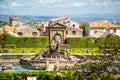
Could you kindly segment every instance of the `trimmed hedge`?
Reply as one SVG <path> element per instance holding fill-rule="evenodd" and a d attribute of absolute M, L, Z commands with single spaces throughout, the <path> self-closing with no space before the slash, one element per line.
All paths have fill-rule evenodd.
<path fill-rule="evenodd" d="M 104 36 L 97 38 L 93 41 L 94 38 L 92 37 L 71 37 L 67 38 L 66 42 L 69 44 L 69 48 L 99 48 L 99 46 L 104 45 L 110 45 L 108 46 L 113 47 L 117 45 L 120 45 L 120 37 L 114 34 L 109 34 L 106 36 Z"/>
<path fill-rule="evenodd" d="M 104 45 L 110 45 L 108 46 L 112 47 L 116 45 L 120 45 L 120 37 L 114 34 L 108 34 L 107 36 L 103 36 L 95 39 L 95 41 L 93 37 L 68 37 L 66 40 L 66 41 L 69 46 L 67 47 L 71 49 L 72 48 L 99 48 L 99 46 Z M 43 36 L 45 37 L 16 37 L 7 33 L 3 33 L 5 34 L 0 35 L 0 45 L 4 47 L 5 47 L 5 45 L 13 44 L 16 45 L 17 48 L 44 48 L 48 46 L 48 37 Z"/>
<path fill-rule="evenodd" d="M 1 44 L 4 48 L 6 44 L 7 45 L 12 44 L 16 45 L 17 48 L 45 48 L 48 44 L 48 37 L 16 37 L 7 33 L 3 33 L 5 34 L 0 35 L 0 46 Z"/>

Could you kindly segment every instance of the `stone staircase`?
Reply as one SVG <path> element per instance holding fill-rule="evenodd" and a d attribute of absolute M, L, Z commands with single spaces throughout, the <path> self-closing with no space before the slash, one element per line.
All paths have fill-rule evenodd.
<path fill-rule="evenodd" d="M 53 64 L 48 64 L 46 71 L 54 71 L 54 69 L 55 65 Z"/>

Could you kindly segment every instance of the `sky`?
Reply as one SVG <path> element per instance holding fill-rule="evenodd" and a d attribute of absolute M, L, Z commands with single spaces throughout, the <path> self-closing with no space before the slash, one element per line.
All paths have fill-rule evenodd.
<path fill-rule="evenodd" d="M 40 16 L 53 15 L 57 16 L 56 15 L 60 16 L 63 15 L 72 15 L 89 14 L 115 14 L 119 15 L 120 13 L 120 0 L 0 0 L 0 14 L 15 15 L 34 15 L 34 16 L 38 15 Z"/>

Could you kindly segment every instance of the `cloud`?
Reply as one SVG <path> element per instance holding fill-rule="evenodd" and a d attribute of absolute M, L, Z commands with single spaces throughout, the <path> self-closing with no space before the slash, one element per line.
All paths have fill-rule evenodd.
<path fill-rule="evenodd" d="M 71 5 L 74 7 L 78 7 L 87 6 L 87 4 L 82 2 L 75 2 Z"/>
<path fill-rule="evenodd" d="M 102 7 L 110 5 L 110 4 L 106 2 L 100 3 L 96 3 L 98 2 L 92 4 L 93 6 Z"/>
<path fill-rule="evenodd" d="M 7 8 L 5 5 L 0 5 L 0 9 L 3 9 Z"/>
<path fill-rule="evenodd" d="M 19 7 L 23 6 L 23 4 L 15 2 L 12 2 L 10 5 L 10 7 Z"/>
<path fill-rule="evenodd" d="M 113 2 L 110 4 L 119 5 L 120 5 L 120 2 Z"/>
<path fill-rule="evenodd" d="M 39 3 L 46 4 L 51 4 L 64 2 L 67 0 L 39 0 Z"/>

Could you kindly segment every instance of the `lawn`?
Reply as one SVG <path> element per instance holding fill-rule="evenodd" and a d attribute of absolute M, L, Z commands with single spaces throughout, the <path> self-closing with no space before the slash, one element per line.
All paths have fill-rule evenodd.
<path fill-rule="evenodd" d="M 91 53 L 91 54 L 94 53 L 102 53 L 103 51 L 98 48 L 87 48 L 89 49 L 85 48 L 70 48 L 69 51 L 74 54 L 77 54 L 82 53 L 80 54 Z M 87 53 L 87 51 L 88 51 L 88 52 Z"/>
<path fill-rule="evenodd" d="M 10 49 L 9 52 L 12 53 L 24 53 L 22 52 L 27 53 L 37 53 L 43 50 L 43 48 L 16 48 L 14 49 Z"/>
<path fill-rule="evenodd" d="M 13 49 L 10 49 L 9 52 L 12 53 L 23 53 L 21 52 L 28 53 L 37 53 L 44 50 L 44 48 L 17 48 Z M 70 48 L 69 51 L 74 54 L 81 54 L 79 53 L 83 54 L 87 53 L 87 48 Z M 97 48 L 88 48 L 89 53 L 102 53 L 102 50 L 101 50 Z"/>

